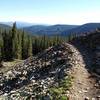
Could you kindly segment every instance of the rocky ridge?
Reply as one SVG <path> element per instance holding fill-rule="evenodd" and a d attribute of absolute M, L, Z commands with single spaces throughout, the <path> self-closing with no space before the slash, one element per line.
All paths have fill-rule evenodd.
<path fill-rule="evenodd" d="M 11 93 L 12 94 L 18 90 L 22 93 L 21 91 L 25 91 L 30 94 L 31 94 L 31 96 L 35 98 L 38 94 L 38 93 L 40 94 L 47 93 L 48 88 L 53 86 L 59 84 L 59 80 L 63 79 L 64 77 L 68 76 L 69 70 L 70 68 L 78 64 L 78 61 L 76 60 L 77 56 L 74 52 L 75 52 L 74 49 L 71 49 L 71 45 L 66 43 L 63 43 L 63 44 L 52 47 L 48 49 L 41 54 L 33 58 L 33 57 L 28 59 L 23 63 L 16 66 L 11 70 L 6 73 L 1 73 L 0 76 L 0 94 L 2 95 L 6 95 L 12 97 Z M 42 92 L 37 92 L 40 90 Z M 39 89 L 38 91 L 36 90 Z M 33 91 L 34 89 L 34 93 Z M 29 88 L 30 87 L 32 88 Z M 29 92 L 30 91 L 32 92 Z"/>
<path fill-rule="evenodd" d="M 72 45 L 67 43 L 62 43 L 62 44 L 52 47 L 49 48 L 42 53 L 41 53 L 34 57 L 31 57 L 26 60 L 22 63 L 17 65 L 12 69 L 5 73 L 0 73 L 0 100 L 2 97 L 2 100 L 28 100 L 26 99 L 33 100 L 51 100 L 52 93 L 50 93 L 49 89 L 53 87 L 57 87 L 58 88 L 63 79 L 65 79 L 69 80 L 69 76 L 74 78 L 72 81 L 72 87 L 69 89 L 70 86 L 69 83 L 63 94 L 71 100 L 90 100 L 88 99 L 99 100 L 100 98 L 100 86 L 99 82 L 100 78 L 96 78 L 99 80 L 96 80 L 90 72 L 83 57 L 82 53 L 79 49 Z M 93 54 L 94 55 L 92 60 L 90 61 L 88 62 L 92 63 L 93 58 L 94 59 L 93 64 L 95 64 L 99 67 L 98 63 L 100 63 L 98 55 L 99 51 L 100 52 L 98 48 L 99 47 L 99 43 L 97 46 L 96 44 Z M 85 51 L 85 55 L 87 56 Z M 96 73 L 98 71 L 97 69 Z"/>

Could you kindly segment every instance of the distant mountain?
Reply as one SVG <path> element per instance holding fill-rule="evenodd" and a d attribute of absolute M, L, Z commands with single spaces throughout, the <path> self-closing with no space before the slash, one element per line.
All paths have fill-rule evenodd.
<path fill-rule="evenodd" d="M 97 28 L 100 28 L 100 23 L 89 23 L 81 25 L 59 25 L 61 24 L 53 25 L 41 25 L 29 23 L 23 22 L 16 22 L 18 30 L 19 29 L 25 29 L 23 30 L 34 35 L 43 35 L 44 34 L 49 35 L 53 35 L 57 34 L 62 35 L 62 36 L 67 35 L 71 33 L 77 33 L 77 34 L 89 32 L 93 31 Z M 0 28 L 5 29 L 9 29 L 11 26 L 12 28 L 13 22 L 0 22 Z"/>
<path fill-rule="evenodd" d="M 44 35 L 42 34 L 51 35 L 60 34 L 64 31 L 72 29 L 78 27 L 77 25 L 53 25 L 49 26 L 43 25 L 34 25 L 30 27 L 28 27 L 22 28 L 27 32 L 29 32 L 33 34 Z"/>
<path fill-rule="evenodd" d="M 84 24 L 75 28 L 68 30 L 63 31 L 61 34 L 62 35 L 66 35 L 72 33 L 80 33 L 91 32 L 95 30 L 97 29 L 95 28 L 100 28 L 100 23 L 86 23 L 88 24 Z"/>
<path fill-rule="evenodd" d="M 49 26 L 41 25 L 33 25 L 29 27 L 24 27 L 24 29 L 23 27 L 24 31 L 34 34 L 38 34 L 38 32 L 47 28 Z"/>
<path fill-rule="evenodd" d="M 10 29 L 11 27 L 7 25 L 3 24 L 0 24 L 0 29 L 6 30 L 4 29 Z"/>
<path fill-rule="evenodd" d="M 33 23 L 29 23 L 25 22 L 16 21 L 17 28 L 19 28 L 28 27 L 33 25 Z M 0 22 L 2 24 L 4 24 L 12 27 L 14 22 Z"/>

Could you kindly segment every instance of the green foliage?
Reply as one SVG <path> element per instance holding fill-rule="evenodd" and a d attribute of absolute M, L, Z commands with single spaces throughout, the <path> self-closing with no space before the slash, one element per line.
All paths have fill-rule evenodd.
<path fill-rule="evenodd" d="M 54 87 L 50 88 L 50 90 L 49 91 L 53 99 L 51 100 L 69 100 L 67 96 L 65 96 L 67 89 L 68 91 L 71 86 L 72 86 L 71 81 L 72 83 L 72 79 L 69 75 L 68 77 L 66 77 L 59 82 L 59 86 L 58 87 Z"/>
<path fill-rule="evenodd" d="M 28 36 L 28 46 L 27 44 L 28 56 L 27 54 L 28 57 L 32 56 L 32 40 L 30 36 Z"/>
<path fill-rule="evenodd" d="M 71 86 L 72 84 L 71 83 L 71 79 L 73 79 L 69 76 L 67 77 L 61 81 L 60 81 L 59 85 L 60 87 L 64 87 L 64 90 L 68 90 Z"/>
<path fill-rule="evenodd" d="M 8 61 L 10 60 L 19 59 L 25 59 L 33 55 L 35 55 L 40 52 L 41 52 L 51 46 L 57 45 L 63 42 L 67 42 L 72 39 L 72 37 L 73 35 L 66 37 L 61 36 L 57 35 L 53 36 L 46 36 L 45 34 L 42 36 L 33 36 L 24 32 L 25 31 L 18 30 L 16 26 L 16 21 L 13 25 L 12 29 L 8 31 L 9 30 L 0 29 L 0 59 Z"/>
<path fill-rule="evenodd" d="M 0 39 L 0 62 L 2 59 L 2 53 L 3 43 L 2 36 Z"/>

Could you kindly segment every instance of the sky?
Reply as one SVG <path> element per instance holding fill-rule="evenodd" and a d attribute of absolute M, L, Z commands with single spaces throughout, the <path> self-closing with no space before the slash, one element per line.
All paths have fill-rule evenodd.
<path fill-rule="evenodd" d="M 0 0 L 0 22 L 18 21 L 25 22 L 41 24 L 77 24 L 77 25 L 86 23 L 95 22 L 100 22 L 100 0 Z"/>

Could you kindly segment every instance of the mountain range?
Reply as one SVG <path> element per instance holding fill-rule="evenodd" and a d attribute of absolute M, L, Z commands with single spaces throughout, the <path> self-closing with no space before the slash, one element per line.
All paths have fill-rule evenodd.
<path fill-rule="evenodd" d="M 65 31 L 64 31 L 60 34 L 65 35 L 69 33 L 79 33 L 77 34 L 82 33 L 91 32 L 96 30 L 96 28 L 100 28 L 100 23 L 86 23 L 88 24 L 84 24 L 72 29 Z"/>
<path fill-rule="evenodd" d="M 46 34 L 47 35 L 51 35 L 60 34 L 65 31 L 78 27 L 77 25 L 62 25 L 58 24 L 60 25 L 52 25 L 48 26 L 44 25 L 35 25 L 28 27 L 24 27 L 23 29 L 27 32 L 28 32 L 40 35 Z"/>
<path fill-rule="evenodd" d="M 39 24 L 41 25 L 38 24 L 22 22 L 16 22 L 16 24 L 17 28 L 25 31 L 34 35 L 44 35 L 42 34 L 49 35 L 56 35 L 56 34 L 64 36 L 65 35 L 67 35 L 71 33 L 84 33 L 93 31 L 97 28 L 100 28 L 100 23 L 88 23 L 81 25 L 65 25 L 61 24 L 53 25 L 48 25 L 42 24 L 44 25 Z M 0 28 L 7 29 L 9 29 L 11 26 L 12 28 L 13 22 L 0 22 Z"/>
<path fill-rule="evenodd" d="M 0 22 L 0 29 L 4 29 L 2 30 L 12 28 L 8 25 L 4 24 L 2 24 Z"/>

